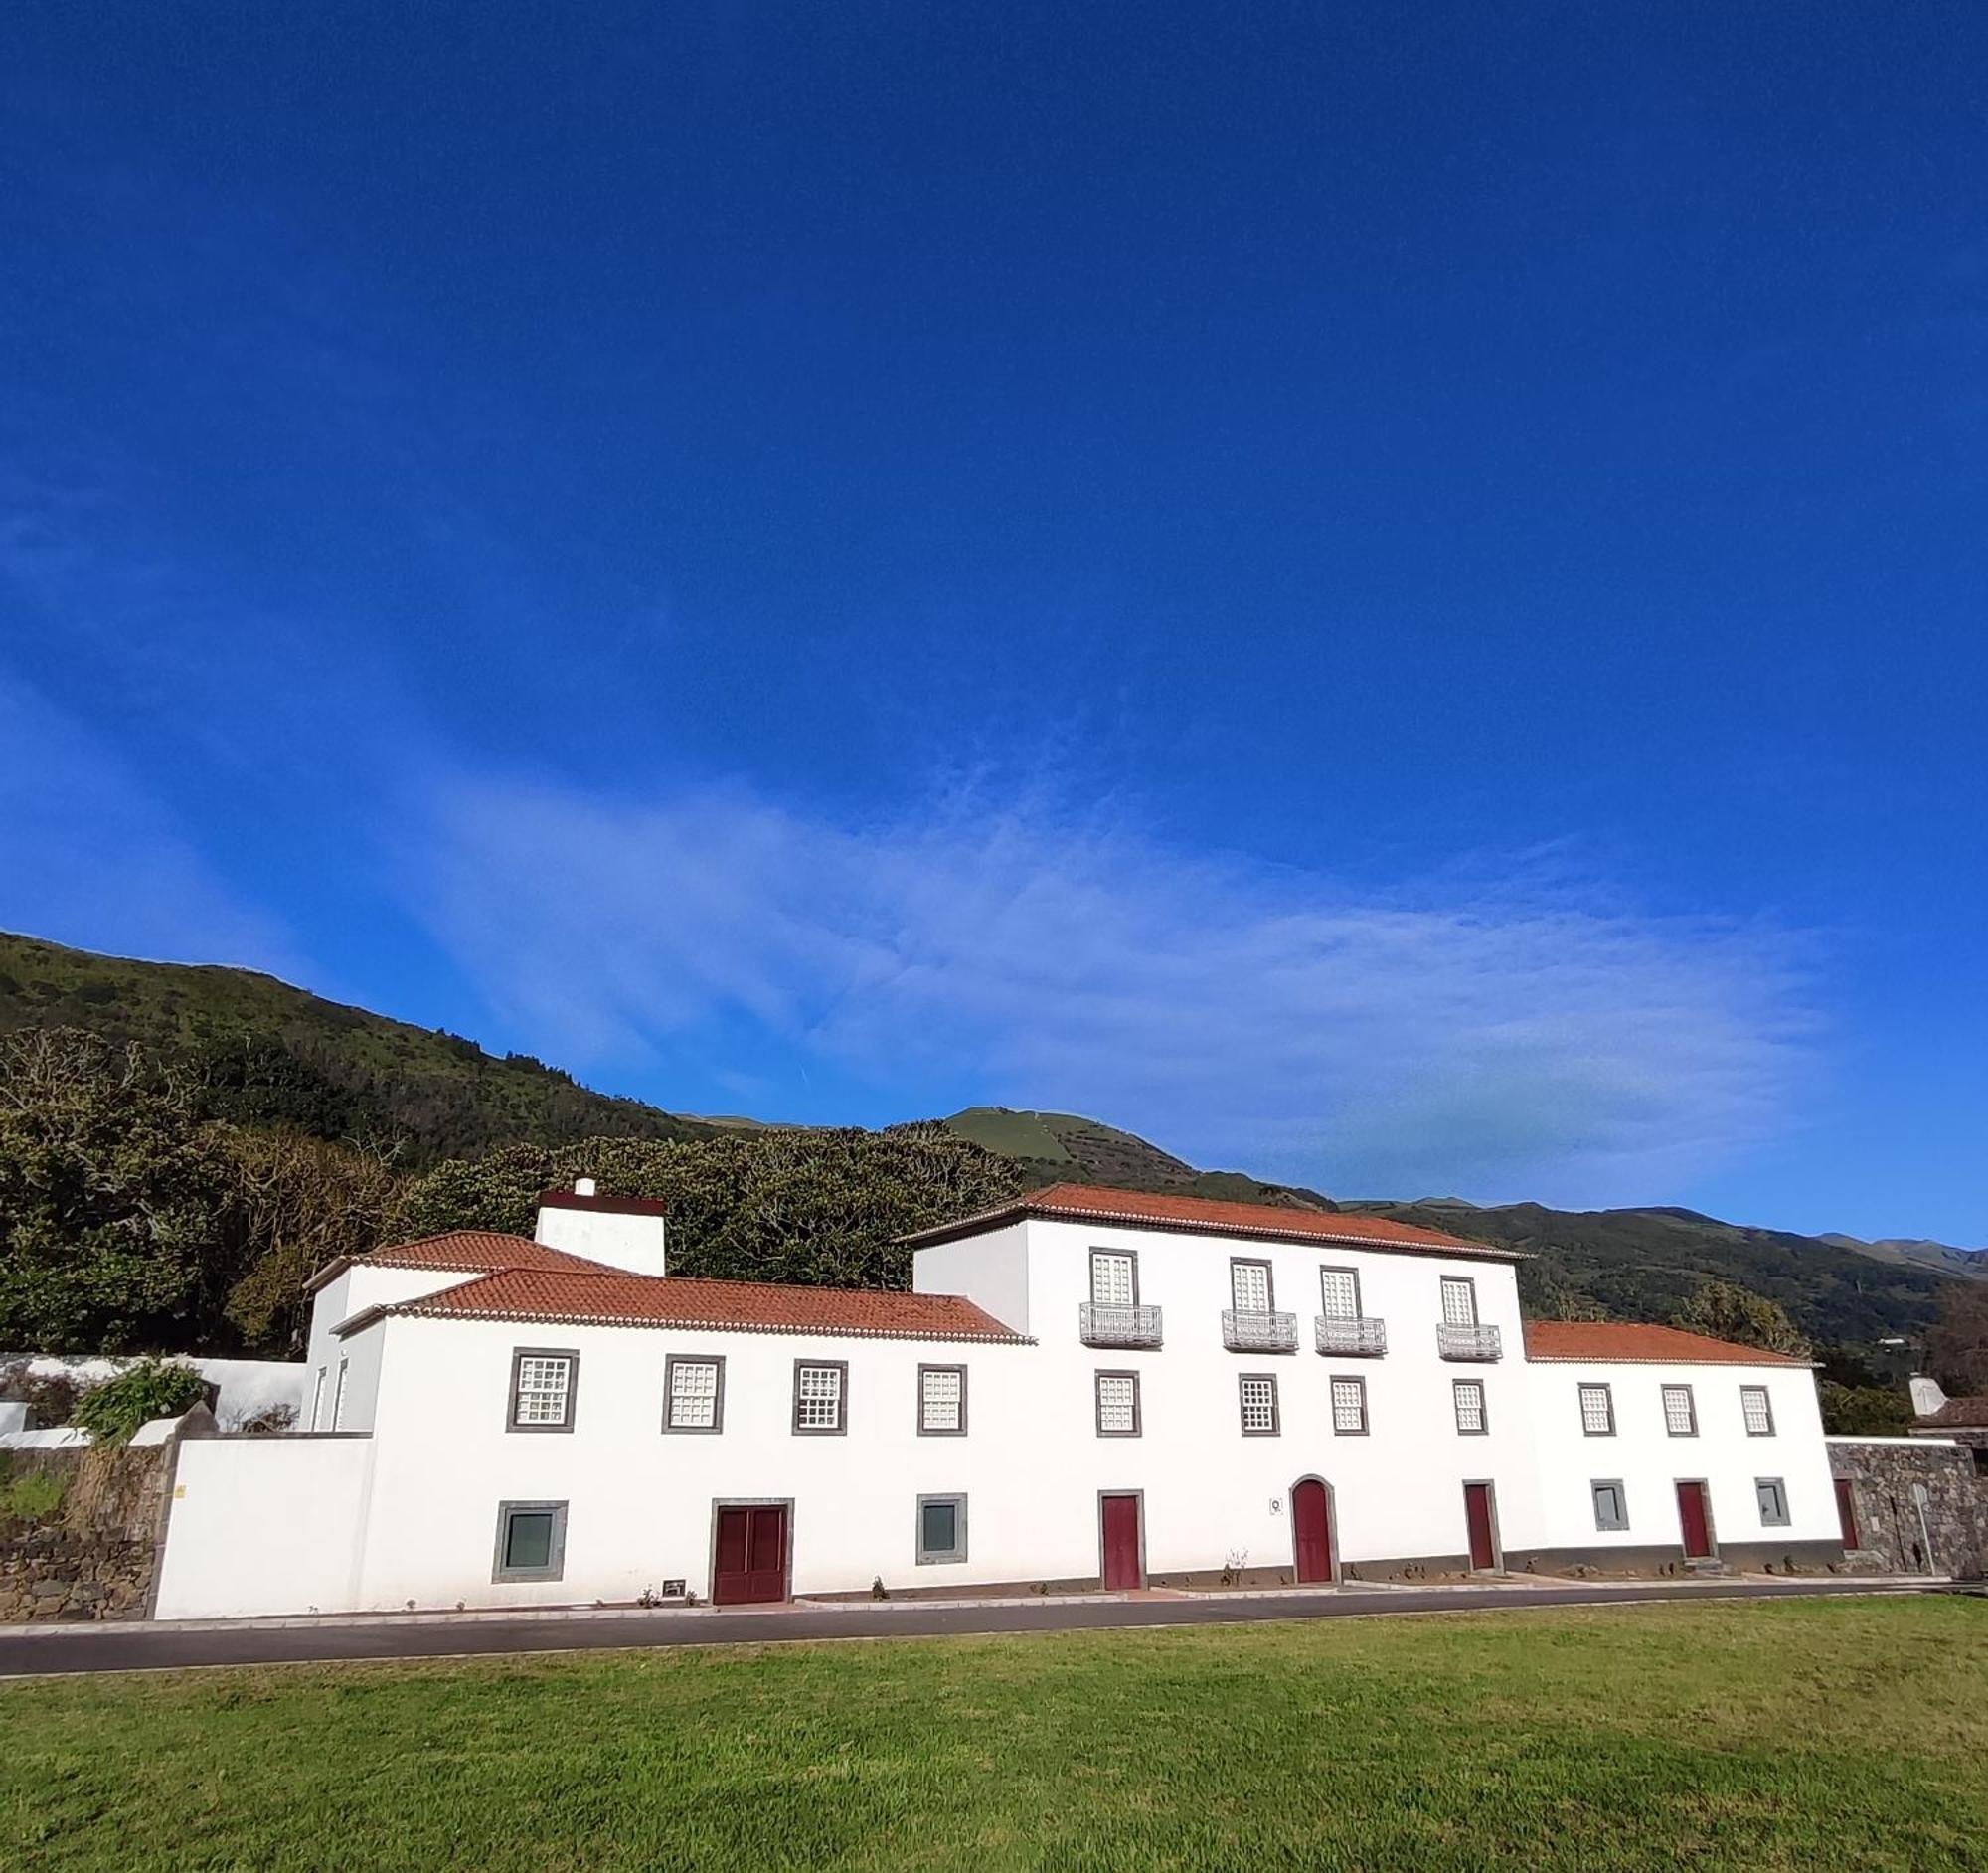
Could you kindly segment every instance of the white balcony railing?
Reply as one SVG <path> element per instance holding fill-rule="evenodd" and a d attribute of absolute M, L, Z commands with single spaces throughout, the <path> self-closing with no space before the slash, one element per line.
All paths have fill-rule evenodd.
<path fill-rule="evenodd" d="M 1298 1346 L 1295 1313 L 1281 1311 L 1229 1309 L 1222 1313 L 1223 1344 L 1231 1351 L 1291 1352 Z"/>
<path fill-rule="evenodd" d="M 1132 1347 L 1159 1347 L 1162 1343 L 1162 1308 L 1157 1305 L 1082 1303 L 1079 1310 L 1079 1335 L 1084 1344 L 1095 1346 Z"/>
<path fill-rule="evenodd" d="M 1377 1317 L 1355 1316 L 1316 1316 L 1315 1321 L 1315 1345 L 1318 1352 L 1325 1355 L 1357 1357 L 1383 1357 L 1387 1351 L 1386 1320 Z"/>
<path fill-rule="evenodd" d="M 1501 1330 L 1496 1326 L 1440 1323 L 1437 1327 L 1439 1357 L 1447 1360 L 1496 1361 L 1502 1358 Z"/>

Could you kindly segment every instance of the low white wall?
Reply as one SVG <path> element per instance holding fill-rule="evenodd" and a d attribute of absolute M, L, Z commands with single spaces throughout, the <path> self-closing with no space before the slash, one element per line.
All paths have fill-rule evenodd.
<path fill-rule="evenodd" d="M 300 1422 L 307 1403 L 305 1392 L 306 1367 L 302 1363 L 197 1356 L 187 1361 L 219 1389 L 214 1415 L 225 1430 L 270 1408 L 286 1404 L 297 1411 Z M 82 1387 L 103 1383 L 135 1362 L 130 1358 L 105 1356 L 13 1355 L 0 1356 L 0 1366 L 25 1357 L 30 1374 L 43 1377 L 67 1374 Z"/>
<path fill-rule="evenodd" d="M 192 1441 L 181 1446 L 158 1588 L 156 1618 L 175 1618 L 321 1612 L 348 1609 L 356 1604 L 355 1555 L 365 1527 L 374 1447 L 367 1438 L 268 1437 Z"/>

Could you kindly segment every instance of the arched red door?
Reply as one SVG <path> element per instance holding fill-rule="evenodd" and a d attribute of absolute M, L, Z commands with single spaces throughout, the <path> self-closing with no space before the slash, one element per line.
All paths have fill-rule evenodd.
<path fill-rule="evenodd" d="M 1330 1514 L 1327 1491 L 1323 1483 L 1313 1477 L 1295 1484 L 1291 1494 L 1297 1580 L 1301 1583 L 1329 1583 L 1332 1579 Z"/>

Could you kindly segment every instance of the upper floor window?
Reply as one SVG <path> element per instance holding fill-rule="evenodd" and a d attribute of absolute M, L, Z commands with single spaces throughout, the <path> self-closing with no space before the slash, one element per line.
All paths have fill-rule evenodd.
<path fill-rule="evenodd" d="M 1458 1433 L 1466 1435 L 1484 1434 L 1488 1430 L 1483 1382 L 1475 1379 L 1460 1379 L 1452 1381 L 1455 1424 Z"/>
<path fill-rule="evenodd" d="M 1239 1385 L 1242 1433 L 1246 1436 L 1276 1436 L 1279 1431 L 1279 1420 L 1276 1381 L 1274 1374 L 1246 1374 L 1240 1377 Z"/>
<path fill-rule="evenodd" d="M 1741 1386 L 1740 1393 L 1743 1421 L 1747 1435 L 1761 1437 L 1774 1435 L 1774 1426 L 1767 1387 L 1762 1386 Z"/>
<path fill-rule="evenodd" d="M 1475 1282 L 1471 1277 L 1441 1277 L 1440 1281 L 1441 1312 L 1442 1324 L 1452 1326 L 1475 1326 L 1478 1322 Z"/>
<path fill-rule="evenodd" d="M 343 1428 L 343 1416 L 347 1395 L 349 1367 L 349 1357 L 341 1356 L 338 1365 L 334 1395 L 331 1429 L 337 1431 Z"/>
<path fill-rule="evenodd" d="M 1272 1309 L 1271 1267 L 1267 1261 L 1233 1259 L 1231 1263 L 1233 1308 L 1239 1312 L 1263 1313 Z"/>
<path fill-rule="evenodd" d="M 793 1432 L 803 1435 L 838 1435 L 846 1432 L 846 1395 L 847 1363 L 840 1361 L 796 1361 L 793 1404 Z"/>
<path fill-rule="evenodd" d="M 1090 1298 L 1094 1305 L 1136 1305 L 1138 1300 L 1137 1257 L 1130 1253 L 1092 1250 L 1090 1257 Z"/>
<path fill-rule="evenodd" d="M 1696 1437 L 1697 1429 L 1693 1393 L 1690 1385 L 1667 1385 L 1662 1388 L 1662 1403 L 1667 1434 L 1673 1437 Z"/>
<path fill-rule="evenodd" d="M 1355 1270 L 1342 1268 L 1320 1268 L 1321 1311 L 1325 1317 L 1335 1319 L 1355 1319 L 1361 1317 L 1361 1302 L 1359 1277 Z"/>
<path fill-rule="evenodd" d="M 918 1430 L 921 1435 L 960 1435 L 966 1431 L 966 1367 L 959 1365 L 921 1365 L 918 1369 Z"/>
<path fill-rule="evenodd" d="M 1583 1432 L 1589 1436 L 1612 1436 L 1615 1432 L 1611 1390 L 1607 1384 L 1583 1384 L 1578 1387 L 1579 1408 Z"/>
<path fill-rule="evenodd" d="M 574 1421 L 579 1353 L 565 1349 L 519 1348 L 513 1353 L 508 1429 L 515 1431 L 571 1431 Z"/>
<path fill-rule="evenodd" d="M 309 1424 L 309 1429 L 315 1432 L 319 1427 L 324 1393 L 327 1377 L 327 1367 L 321 1366 L 316 1369 Z"/>
<path fill-rule="evenodd" d="M 1334 1433 L 1344 1435 L 1363 1435 L 1369 1430 L 1365 1380 L 1357 1377 L 1336 1377 L 1331 1380 L 1331 1404 Z"/>
<path fill-rule="evenodd" d="M 665 1431 L 720 1433 L 723 1427 L 724 1357 L 670 1355 L 666 1361 L 665 1384 L 666 1404 L 664 1426 Z"/>
<path fill-rule="evenodd" d="M 1100 1372 L 1095 1375 L 1095 1415 L 1097 1436 L 1139 1436 L 1141 1431 L 1139 1375 L 1131 1372 Z"/>

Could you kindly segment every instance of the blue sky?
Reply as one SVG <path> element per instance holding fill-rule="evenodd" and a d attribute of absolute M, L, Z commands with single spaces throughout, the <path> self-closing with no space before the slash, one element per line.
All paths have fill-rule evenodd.
<path fill-rule="evenodd" d="M 682 1108 L 874 1123 L 983 1102 L 1092 1111 L 1191 1156 L 1356 1193 L 1678 1204 L 1793 1227 L 1988 1242 L 1985 808 L 1988 232 L 1980 7 L 22 7 L 0 29 L 0 926 L 147 956 L 239 961 Z"/>

